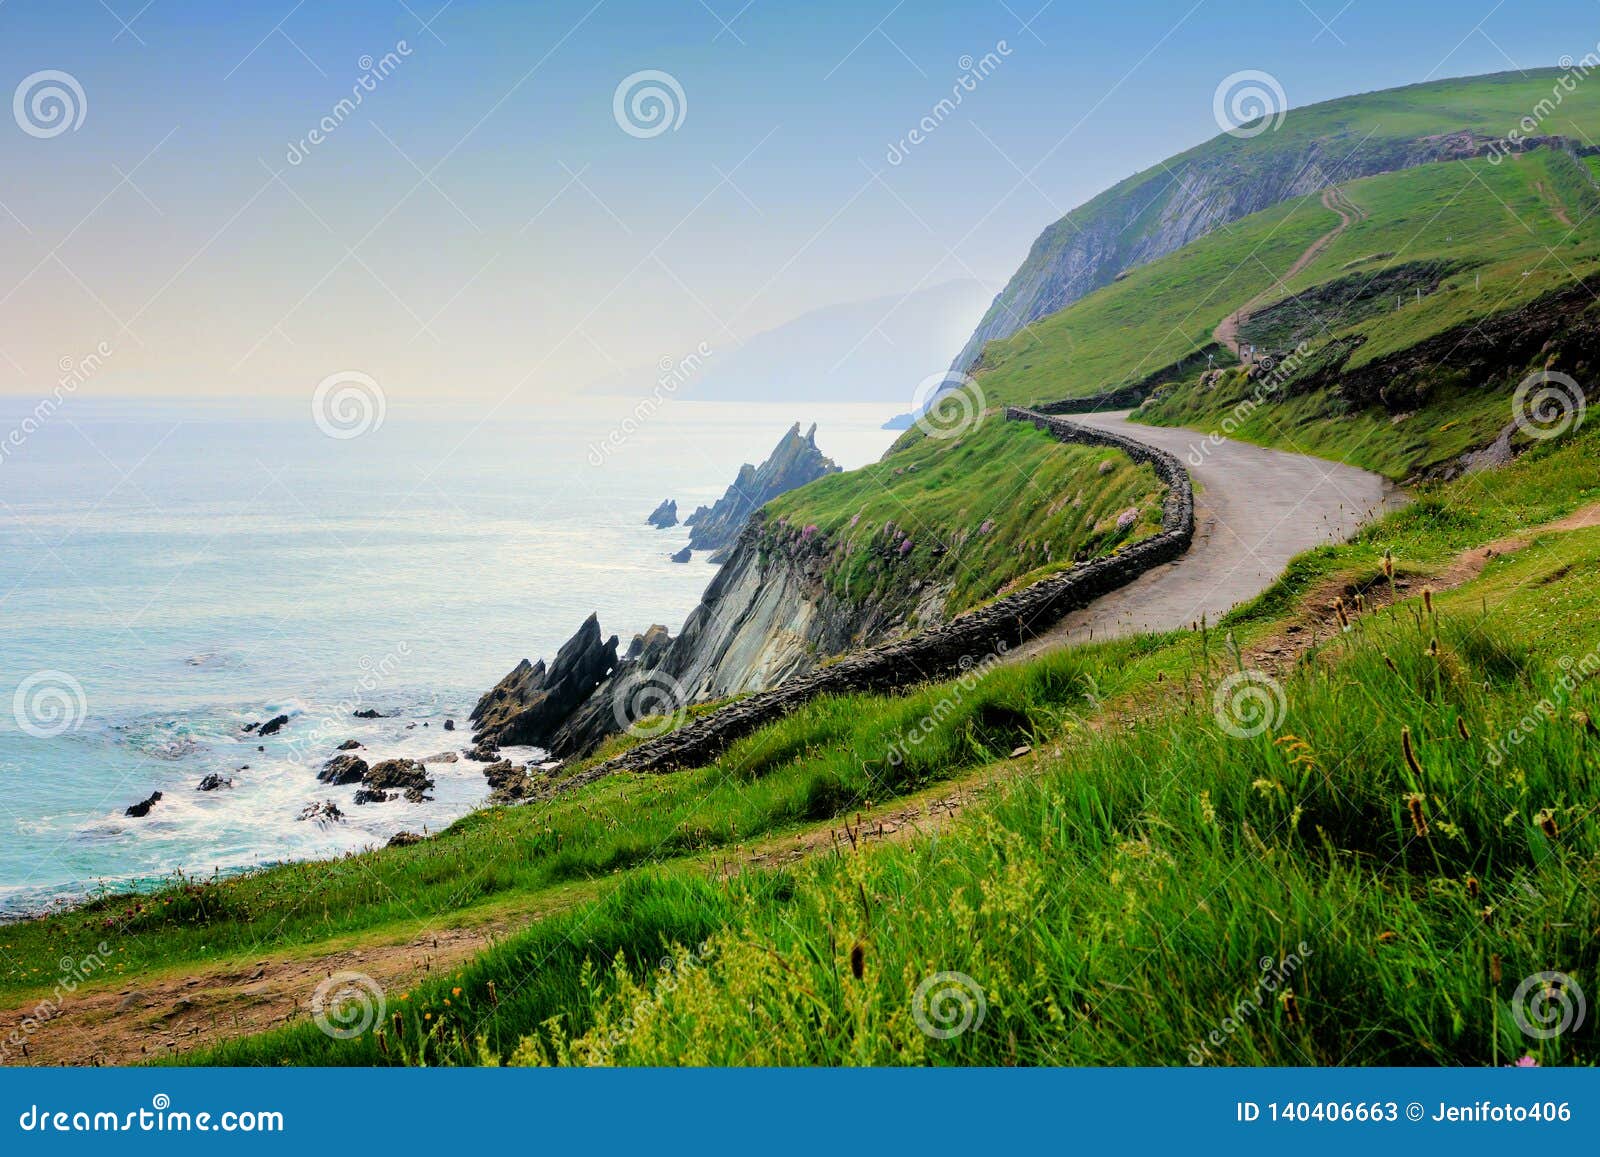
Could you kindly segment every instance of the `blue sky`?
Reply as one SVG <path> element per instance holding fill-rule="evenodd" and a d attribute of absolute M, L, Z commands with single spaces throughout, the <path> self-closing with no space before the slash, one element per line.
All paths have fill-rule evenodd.
<path fill-rule="evenodd" d="M 0 5 L 0 96 L 47 68 L 75 78 L 87 107 L 79 128 L 41 138 L 0 119 L 0 393 L 32 394 L 53 382 L 58 364 L 107 343 L 114 351 L 89 387 L 96 393 L 300 394 L 326 374 L 356 367 L 382 380 L 391 396 L 476 394 L 536 401 L 709 344 L 724 349 L 813 308 L 973 277 L 998 290 L 1044 225 L 1119 178 L 1215 134 L 1210 100 L 1220 78 L 1244 68 L 1271 72 L 1294 104 L 1438 77 L 1547 66 L 1600 42 L 1600 5 L 1476 0 L 1398 4 L 1361 0 L 1088 4 L 1037 0 L 780 4 L 770 0 L 514 3 L 366 0 L 351 3 L 10 0 Z M 682 123 L 656 136 L 630 135 L 613 116 L 613 97 L 622 79 L 645 69 L 668 73 L 683 92 Z M 950 117 L 895 165 L 885 154 L 987 53 L 998 61 Z M 399 62 L 293 164 L 289 154 L 387 52 Z"/>

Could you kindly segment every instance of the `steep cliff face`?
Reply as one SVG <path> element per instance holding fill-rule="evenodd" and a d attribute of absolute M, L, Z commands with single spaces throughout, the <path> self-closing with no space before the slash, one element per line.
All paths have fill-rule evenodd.
<path fill-rule="evenodd" d="M 752 514 L 771 499 L 831 473 L 838 473 L 841 468 L 817 448 L 815 441 L 816 424 L 802 435 L 798 421 L 784 436 L 761 466 L 743 465 L 735 481 L 712 507 L 698 509 L 685 522 L 691 529 L 689 546 L 692 550 L 722 552 L 731 545 Z M 713 554 L 712 561 L 724 561 L 723 557 Z"/>
<path fill-rule="evenodd" d="M 1331 184 L 1437 161 L 1481 155 L 1490 138 L 1474 131 L 1461 130 L 1408 138 L 1384 137 L 1381 132 L 1363 139 L 1337 112 L 1348 100 L 1291 112 L 1277 132 L 1247 140 L 1224 135 L 1108 189 L 1047 228 L 1034 243 L 1025 261 L 992 305 L 952 365 L 962 372 L 977 366 L 985 343 L 1012 335 L 1036 319 L 1059 310 L 1110 283 L 1122 272 L 1169 254 L 1220 227 L 1294 197 L 1313 193 Z"/>

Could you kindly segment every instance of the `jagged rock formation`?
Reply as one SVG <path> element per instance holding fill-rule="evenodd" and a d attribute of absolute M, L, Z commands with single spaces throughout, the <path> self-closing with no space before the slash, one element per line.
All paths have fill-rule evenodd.
<path fill-rule="evenodd" d="M 798 421 L 780 440 L 765 462 L 759 466 L 743 465 L 736 480 L 711 508 L 698 508 L 686 523 L 691 527 L 690 548 L 695 551 L 712 551 L 712 562 L 724 562 L 723 550 L 732 544 L 752 514 L 770 500 L 828 474 L 839 472 L 841 468 L 818 450 L 815 442 L 816 424 L 802 436 Z"/>
<path fill-rule="evenodd" d="M 1059 310 L 1115 280 L 1120 273 L 1174 252 L 1220 227 L 1294 197 L 1310 194 L 1334 183 L 1439 161 L 1482 155 L 1491 139 L 1470 130 L 1410 139 L 1373 135 L 1355 148 L 1347 133 L 1325 131 L 1339 105 L 1358 96 L 1289 112 L 1278 131 L 1251 140 L 1222 135 L 1162 165 L 1121 181 L 1045 229 L 954 361 L 952 369 L 965 372 L 977 365 L 985 343 L 1012 335 L 1037 318 Z M 1296 132 L 1300 121 L 1325 129 Z"/>
<path fill-rule="evenodd" d="M 681 564 L 685 564 L 691 561 L 692 555 L 692 548 L 687 545 L 670 556 L 670 561 Z"/>
<path fill-rule="evenodd" d="M 696 765 L 714 757 L 736 739 L 784 715 L 818 695 L 890 690 L 928 679 L 946 678 L 981 666 L 1080 607 L 1157 566 L 1174 561 L 1188 549 L 1194 534 L 1194 495 L 1187 471 L 1173 455 L 1129 438 L 1024 409 L 1007 408 L 1006 420 L 1027 421 L 1065 442 L 1116 446 L 1137 461 L 1149 463 L 1167 487 L 1161 531 L 1116 553 L 1048 577 L 931 630 L 868 648 L 740 700 L 561 781 L 559 791 L 577 787 L 619 770 L 654 771 Z"/>
<path fill-rule="evenodd" d="M 648 517 L 646 521 L 658 529 L 668 529 L 678 524 L 677 506 L 674 499 L 664 499 Z"/>
<path fill-rule="evenodd" d="M 559 651 L 548 669 L 542 659 L 534 664 L 525 659 L 477 702 L 470 716 L 479 744 L 498 745 L 531 744 L 546 747 L 553 733 L 617 664 L 617 636 L 602 641 L 597 615 L 591 614 Z"/>
<path fill-rule="evenodd" d="M 369 772 L 369 765 L 360 757 L 347 754 L 341 754 L 328 759 L 316 777 L 319 782 L 335 785 L 343 785 L 360 782 Z"/>

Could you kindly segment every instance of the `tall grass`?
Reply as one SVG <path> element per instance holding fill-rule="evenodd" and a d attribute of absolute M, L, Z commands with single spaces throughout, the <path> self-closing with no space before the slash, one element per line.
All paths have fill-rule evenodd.
<path fill-rule="evenodd" d="M 332 1042 L 309 1026 L 223 1048 L 215 1061 L 699 1064 L 1505 1064 L 1529 1052 L 1547 1065 L 1595 1060 L 1593 1018 L 1545 1041 L 1523 1034 L 1510 1001 L 1524 977 L 1554 970 L 1595 991 L 1600 837 L 1593 816 L 1600 696 L 1589 682 L 1565 691 L 1552 667 L 1478 622 L 1405 608 L 1356 622 L 1352 632 L 1283 683 L 1283 708 L 1258 735 L 1237 738 L 1209 693 L 1144 727 L 1088 735 L 945 836 L 861 853 L 839 852 L 793 871 L 722 882 L 642 876 L 599 904 L 533 930 L 462 971 L 408 994 L 382 1039 Z M 1553 705 L 1500 765 L 1489 753 L 1543 699 Z M 1219 682 L 1235 657 L 1213 655 Z"/>

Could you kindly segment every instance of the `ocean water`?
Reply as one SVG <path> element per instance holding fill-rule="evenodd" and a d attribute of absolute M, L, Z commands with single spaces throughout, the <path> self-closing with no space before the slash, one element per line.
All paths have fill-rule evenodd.
<path fill-rule="evenodd" d="M 743 461 L 760 461 L 794 420 L 819 422 L 818 446 L 848 469 L 878 458 L 895 435 L 878 429 L 894 405 L 785 406 L 674 401 L 622 436 L 629 405 L 595 398 L 545 413 L 457 403 L 388 408 L 381 425 L 351 439 L 325 435 L 306 403 L 114 401 L 72 397 L 37 429 L 23 423 L 35 400 L 0 399 L 0 911 L 0 917 L 35 911 L 100 890 L 360 849 L 402 830 L 438 830 L 487 796 L 480 763 L 432 763 L 433 802 L 351 806 L 354 788 L 318 785 L 314 773 L 342 740 L 359 740 L 364 758 L 421 757 L 467 745 L 467 714 L 477 697 L 523 657 L 549 657 L 591 610 L 623 641 L 655 621 L 676 630 L 715 572 L 706 562 L 670 563 L 687 531 L 651 529 L 643 520 L 663 497 L 676 498 L 682 515 L 720 495 Z M 342 824 L 297 819 L 305 805 L 330 798 L 346 813 Z M 279 734 L 259 740 L 240 729 L 282 713 L 292 718 Z M 158 790 L 164 797 L 143 820 L 124 817 L 124 808 Z M 210 772 L 234 785 L 202 794 L 195 785 Z"/>

